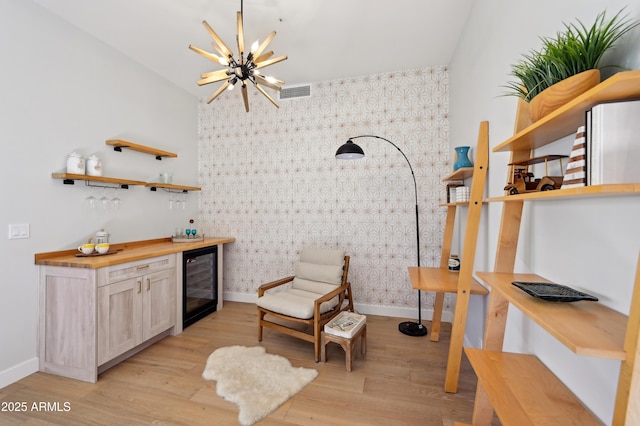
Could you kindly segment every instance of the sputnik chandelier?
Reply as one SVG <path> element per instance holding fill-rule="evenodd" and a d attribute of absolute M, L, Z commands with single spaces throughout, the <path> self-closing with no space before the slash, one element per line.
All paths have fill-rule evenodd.
<path fill-rule="evenodd" d="M 241 11 L 237 12 L 237 36 L 238 60 L 234 58 L 232 52 L 206 21 L 201 22 L 214 40 L 213 47 L 219 55 L 211 53 L 192 45 L 188 48 L 204 57 L 225 67 L 225 69 L 203 73 L 198 83 L 199 86 L 226 80 L 206 102 L 210 103 L 220 95 L 225 89 L 232 90 L 239 82 L 242 86 L 241 90 L 244 102 L 245 110 L 249 113 L 249 104 L 247 88 L 247 82 L 251 82 L 274 106 L 279 107 L 278 103 L 265 91 L 264 86 L 280 91 L 284 81 L 271 77 L 262 75 L 260 70 L 276 63 L 286 60 L 288 56 L 280 56 L 273 58 L 274 51 L 263 53 L 276 34 L 275 30 L 260 44 L 255 41 L 245 59 L 245 51 L 243 27 L 243 1 L 241 0 Z"/>

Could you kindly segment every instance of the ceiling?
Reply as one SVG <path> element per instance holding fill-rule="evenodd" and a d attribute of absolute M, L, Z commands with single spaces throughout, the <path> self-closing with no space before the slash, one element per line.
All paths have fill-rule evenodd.
<path fill-rule="evenodd" d="M 406 69 L 448 64 L 464 26 L 473 0 L 246 0 L 243 5 L 245 41 L 249 45 L 258 38 L 261 42 L 274 29 L 278 34 L 266 50 L 274 50 L 275 56 L 286 55 L 290 59 L 263 70 L 264 75 L 273 75 L 290 85 Z M 198 97 L 210 96 L 217 87 L 217 83 L 200 87 L 196 83 L 201 73 L 221 69 L 220 65 L 208 60 L 188 49 L 189 43 L 213 53 L 211 38 L 201 22 L 205 19 L 231 50 L 236 50 L 236 13 L 241 7 L 241 0 L 32 0 L 36 3 Z"/>

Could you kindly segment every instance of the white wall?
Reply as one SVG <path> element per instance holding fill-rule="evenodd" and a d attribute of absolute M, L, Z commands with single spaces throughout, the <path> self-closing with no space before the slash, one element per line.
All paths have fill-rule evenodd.
<path fill-rule="evenodd" d="M 574 22 L 576 18 L 590 25 L 598 13 L 606 9 L 610 17 L 629 2 L 618 0 L 573 0 L 563 1 L 541 0 L 535 3 L 503 0 L 476 2 L 450 67 L 451 146 L 461 145 L 462 141 L 473 140 L 480 120 L 490 120 L 490 146 L 494 147 L 512 135 L 515 116 L 516 98 L 502 97 L 504 84 L 509 80 L 510 65 L 531 49 L 539 47 L 538 36 L 552 36 L 562 28 L 562 22 Z M 630 296 L 639 252 L 640 230 L 636 220 L 640 215 L 640 203 L 637 196 L 528 203 L 525 208 L 516 267 L 516 272 L 534 272 L 547 278 L 597 295 L 603 303 L 624 313 L 628 313 Z M 512 307 L 509 311 L 505 350 L 534 353 L 554 371 L 603 422 L 611 423 L 619 366 L 619 362 L 576 356 Z M 492 270 L 502 205 L 494 202 L 488 208 L 488 253 L 480 254 L 477 270 Z M 632 69 L 640 69 L 640 32 L 637 28 L 611 57 L 611 61 Z M 488 196 L 502 195 L 507 173 L 508 153 L 490 153 Z M 485 307 L 474 303 L 468 317 L 477 324 L 467 329 L 469 341 L 482 342 L 481 327 L 476 326 L 485 316 Z M 627 9 L 633 19 L 640 19 L 640 4 L 636 0 Z"/>
<path fill-rule="evenodd" d="M 69 153 L 76 150 L 87 156 L 96 152 L 104 162 L 104 175 L 148 182 L 162 170 L 171 171 L 178 183 L 197 186 L 197 99 L 108 47 L 31 3 L 23 0 L 0 0 L 0 50 L 3 54 L 0 69 L 0 179 L 2 183 L 0 221 L 0 387 L 36 370 L 37 304 L 37 268 L 34 264 L 34 253 L 75 248 L 102 227 L 110 232 L 113 243 L 169 236 L 175 227 L 185 223 L 197 213 L 198 193 L 190 194 L 186 211 L 175 212 L 168 209 L 168 194 L 151 192 L 142 186 L 116 192 L 123 203 L 118 211 L 89 210 L 83 203 L 89 192 L 82 181 L 71 187 L 51 178 L 51 173 L 63 170 Z M 179 158 L 157 161 L 151 156 L 130 151 L 118 153 L 105 146 L 105 139 L 120 138 L 178 153 Z M 29 239 L 7 240 L 10 223 L 29 223 L 31 234 Z"/>

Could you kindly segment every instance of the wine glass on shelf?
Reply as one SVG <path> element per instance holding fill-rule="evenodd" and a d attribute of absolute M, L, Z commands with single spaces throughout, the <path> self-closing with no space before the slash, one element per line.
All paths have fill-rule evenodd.
<path fill-rule="evenodd" d="M 186 231 L 185 232 L 187 236 L 187 240 L 188 239 L 190 238 L 190 235 L 192 231 L 192 230 L 188 228 L 184 230 Z"/>
<path fill-rule="evenodd" d="M 109 198 L 108 198 L 106 194 L 106 190 L 105 190 L 102 197 L 100 199 L 100 203 L 102 207 L 104 210 L 108 210 L 110 207 L 111 202 Z"/>
<path fill-rule="evenodd" d="M 121 200 L 117 197 L 117 188 L 114 187 L 113 190 L 113 197 L 110 201 L 113 208 L 117 210 L 118 208 L 119 210 Z"/>
<path fill-rule="evenodd" d="M 191 229 L 191 233 L 194 239 L 195 237 L 196 239 L 196 229 Z"/>
<path fill-rule="evenodd" d="M 98 201 L 96 197 L 94 195 L 94 188 L 96 188 L 92 186 L 90 190 L 90 194 L 85 200 L 86 203 L 89 208 L 94 209 L 95 209 Z"/>

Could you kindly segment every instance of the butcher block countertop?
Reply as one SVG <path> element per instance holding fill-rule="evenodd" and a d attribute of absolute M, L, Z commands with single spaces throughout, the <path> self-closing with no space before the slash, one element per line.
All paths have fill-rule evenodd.
<path fill-rule="evenodd" d="M 171 238 L 166 238 L 115 244 L 110 244 L 110 250 L 116 253 L 83 257 L 77 257 L 78 251 L 74 249 L 55 252 L 40 253 L 35 255 L 35 264 L 53 266 L 85 268 L 95 269 L 123 263 L 191 250 L 205 247 L 234 242 L 236 238 L 208 238 L 192 242 L 172 242 Z"/>

